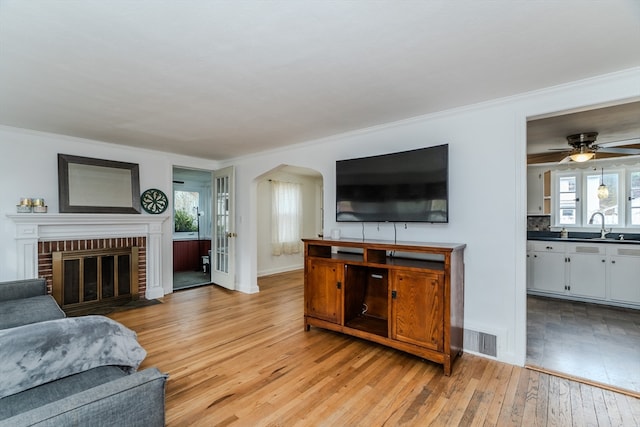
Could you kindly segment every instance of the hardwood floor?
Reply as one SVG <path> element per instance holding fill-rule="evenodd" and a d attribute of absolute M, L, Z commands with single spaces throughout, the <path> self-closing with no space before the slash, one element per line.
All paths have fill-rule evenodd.
<path fill-rule="evenodd" d="M 166 392 L 166 420 L 168 426 L 441 426 L 635 426 L 640 425 L 640 400 L 635 398 L 538 372 L 466 354 L 454 364 L 452 377 L 444 377 L 441 366 L 383 346 L 315 328 L 308 332 L 303 331 L 303 272 L 297 271 L 259 279 L 261 293 L 248 295 L 209 285 L 167 295 L 161 304 L 108 315 L 138 332 L 139 341 L 149 354 L 140 368 L 155 366 L 170 375 Z"/>

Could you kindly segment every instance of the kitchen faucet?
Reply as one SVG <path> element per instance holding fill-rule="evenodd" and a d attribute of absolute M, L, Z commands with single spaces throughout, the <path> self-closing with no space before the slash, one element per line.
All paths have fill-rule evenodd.
<path fill-rule="evenodd" d="M 607 235 L 613 229 L 606 230 L 605 225 L 605 218 L 603 213 L 601 212 L 594 212 L 591 216 L 589 222 L 589 224 L 593 224 L 594 217 L 597 215 L 600 215 L 602 221 L 601 222 L 602 225 L 601 230 L 601 234 L 600 238 L 603 239 L 607 238 L 606 237 L 606 233 Z"/>

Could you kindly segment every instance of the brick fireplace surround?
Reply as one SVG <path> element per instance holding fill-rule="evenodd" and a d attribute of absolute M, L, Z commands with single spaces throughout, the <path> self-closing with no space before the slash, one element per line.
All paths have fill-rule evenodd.
<path fill-rule="evenodd" d="M 117 249 L 133 247 L 138 247 L 138 295 L 145 295 L 146 287 L 146 237 L 142 236 L 136 237 L 110 238 L 91 239 L 38 242 L 38 277 L 46 278 L 49 293 L 52 293 L 53 260 L 52 253 L 57 251 L 68 252 L 101 249 Z"/>
<path fill-rule="evenodd" d="M 18 279 L 42 277 L 46 278 L 50 291 L 52 274 L 51 269 L 53 251 L 60 251 L 112 248 L 135 246 L 139 248 L 138 288 L 140 297 L 152 299 L 164 296 L 161 277 L 162 271 L 162 223 L 168 218 L 164 216 L 127 214 L 22 214 L 20 215 L 6 215 L 16 224 L 16 251 Z"/>

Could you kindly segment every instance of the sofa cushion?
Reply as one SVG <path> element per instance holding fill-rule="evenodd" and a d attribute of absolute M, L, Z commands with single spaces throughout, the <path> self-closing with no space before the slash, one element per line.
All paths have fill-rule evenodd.
<path fill-rule="evenodd" d="M 58 427 L 62 426 L 123 427 L 161 427 L 165 426 L 164 394 L 167 375 L 162 374 L 155 368 L 150 368 L 117 378 L 54 402 L 18 414 L 6 419 L 0 419 L 0 427 Z"/>
<path fill-rule="evenodd" d="M 65 314 L 60 308 L 53 297 L 49 295 L 41 295 L 27 298 L 12 300 L 0 301 L 0 329 L 4 329 L 50 320 L 65 318 Z"/>
<path fill-rule="evenodd" d="M 42 278 L 37 278 L 35 279 L 25 279 L 10 281 L 0 282 L 0 301 L 20 299 L 47 294 L 46 281 Z"/>
<path fill-rule="evenodd" d="M 103 316 L 86 316 L 82 317 L 58 319 L 0 330 L 0 398 L 61 378 L 101 366 L 120 366 L 130 373 L 135 371 L 146 355 L 146 351 L 138 344 L 135 332 L 121 324 Z"/>
<path fill-rule="evenodd" d="M 127 375 L 123 370 L 118 367 L 112 366 L 104 366 L 92 369 L 35 387 L 0 399 L 0 420 L 22 413 L 82 392 L 91 388 Z"/>

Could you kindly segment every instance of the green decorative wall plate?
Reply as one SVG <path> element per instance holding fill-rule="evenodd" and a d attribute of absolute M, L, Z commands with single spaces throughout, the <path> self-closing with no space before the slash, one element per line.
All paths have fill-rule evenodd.
<path fill-rule="evenodd" d="M 168 205 L 168 199 L 166 195 L 161 191 L 157 189 L 148 189 L 142 193 L 140 200 L 142 208 L 147 212 L 151 214 L 158 214 L 163 213 L 167 209 Z"/>

